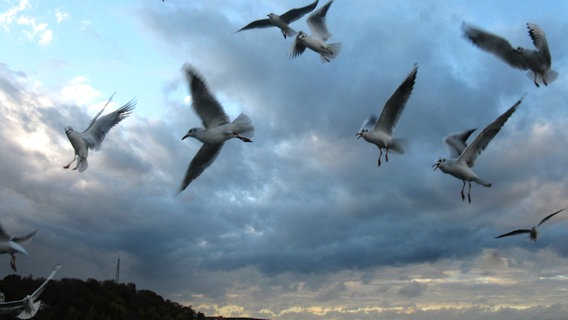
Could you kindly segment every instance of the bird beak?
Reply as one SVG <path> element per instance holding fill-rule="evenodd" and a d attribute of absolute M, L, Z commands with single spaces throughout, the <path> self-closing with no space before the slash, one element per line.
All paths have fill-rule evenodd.
<path fill-rule="evenodd" d="M 183 136 L 181 140 L 183 140 L 187 138 L 188 136 L 189 138 L 189 134 L 187 134 Z"/>
<path fill-rule="evenodd" d="M 357 139 L 360 139 L 363 135 L 363 133 L 364 132 L 360 131 L 355 134 L 357 137 Z"/>
<path fill-rule="evenodd" d="M 437 162 L 432 165 L 433 171 L 434 171 L 439 167 L 439 163 Z"/>

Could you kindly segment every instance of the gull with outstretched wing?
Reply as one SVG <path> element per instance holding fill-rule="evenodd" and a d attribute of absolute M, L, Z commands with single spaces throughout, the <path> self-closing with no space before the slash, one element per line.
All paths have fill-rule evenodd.
<path fill-rule="evenodd" d="M 20 237 L 13 237 L 7 234 L 3 228 L 0 224 L 0 254 L 10 254 L 11 258 L 10 265 L 13 271 L 17 273 L 16 262 L 16 258 L 15 254 L 20 253 L 29 256 L 28 252 L 26 250 L 22 245 L 22 244 L 27 242 L 37 233 L 37 229 L 30 233 L 24 236 Z"/>
<path fill-rule="evenodd" d="M 538 227 L 546 221 L 548 220 L 557 214 L 563 211 L 565 209 L 561 209 L 549 215 L 548 215 L 539 222 L 538 225 L 534 226 L 529 229 L 517 229 L 507 233 L 497 236 L 496 239 L 499 238 L 515 235 L 522 234 L 527 234 L 528 232 L 530 240 L 535 241 L 536 241 L 538 236 L 538 232 L 537 227 Z"/>

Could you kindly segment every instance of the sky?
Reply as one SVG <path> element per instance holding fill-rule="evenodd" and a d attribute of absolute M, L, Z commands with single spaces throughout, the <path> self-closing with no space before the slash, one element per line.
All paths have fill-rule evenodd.
<path fill-rule="evenodd" d="M 0 0 L 0 220 L 6 232 L 16 236 L 40 229 L 26 246 L 30 256 L 17 256 L 18 274 L 45 278 L 56 263 L 64 265 L 56 278 L 114 279 L 117 257 L 121 260 L 120 280 L 208 314 L 278 319 L 560 319 L 568 313 L 568 228 L 568 212 L 562 212 L 539 227 L 539 240 L 533 243 L 525 235 L 494 240 L 501 233 L 536 225 L 545 215 L 568 206 L 566 167 L 568 136 L 568 42 L 567 1 L 417 1 L 335 0 L 326 15 L 332 42 L 343 43 L 338 58 L 325 64 L 310 50 L 290 60 L 291 39 L 284 39 L 277 28 L 236 31 L 251 21 L 306 5 L 310 1 L 189 1 L 185 0 L 89 1 Z M 202 125 L 190 104 L 189 90 L 181 68 L 186 62 L 199 71 L 232 120 L 242 111 L 250 117 L 256 130 L 253 143 L 229 140 L 214 163 L 182 193 L 176 194 L 187 166 L 202 144 L 194 139 L 180 140 L 189 128 Z M 471 44 L 462 36 L 461 25 L 464 21 L 507 38 L 515 46 L 533 48 L 525 23 L 536 23 L 545 31 L 558 79 L 538 89 L 525 74 Z M 431 168 L 434 161 L 449 154 L 442 138 L 449 134 L 477 127 L 476 134 L 526 94 L 523 103 L 476 161 L 474 171 L 493 187 L 472 186 L 472 204 L 460 199 L 461 180 Z M 378 148 L 354 136 L 369 113 L 377 113 L 416 63 L 418 67 L 417 81 L 393 136 L 407 140 L 406 154 L 390 153 L 389 161 L 377 167 Z M 61 168 L 73 158 L 73 150 L 63 130 L 68 125 L 82 131 L 115 91 L 106 114 L 135 97 L 138 105 L 131 115 L 109 132 L 100 150 L 89 152 L 89 168 L 82 173 Z M 0 256 L 0 278 L 13 273 L 7 254 Z M 308 31 L 305 17 L 291 24 L 294 29 Z"/>

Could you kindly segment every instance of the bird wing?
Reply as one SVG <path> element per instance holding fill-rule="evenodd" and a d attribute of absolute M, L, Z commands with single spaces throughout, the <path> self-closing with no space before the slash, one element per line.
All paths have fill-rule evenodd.
<path fill-rule="evenodd" d="M 257 28 L 262 28 L 273 27 L 274 25 L 271 21 L 270 19 L 259 19 L 261 20 L 256 20 L 251 22 L 237 31 L 238 32 L 245 30 L 247 30 Z"/>
<path fill-rule="evenodd" d="M 288 24 L 297 20 L 304 16 L 306 14 L 314 10 L 317 5 L 318 1 L 319 0 L 317 0 L 312 3 L 306 6 L 300 8 L 296 8 L 292 9 L 281 15 L 280 14 L 280 18 L 286 22 Z"/>
<path fill-rule="evenodd" d="M 366 118 L 365 118 L 361 126 L 360 131 L 361 131 L 364 129 L 368 129 L 373 128 L 376 124 L 378 119 L 376 115 L 372 114 L 371 114 Z"/>
<path fill-rule="evenodd" d="M 37 229 L 32 232 L 24 236 L 20 237 L 14 237 L 12 240 L 17 243 L 25 243 L 27 242 L 37 233 L 38 229 Z"/>
<path fill-rule="evenodd" d="M 3 228 L 1 224 L 0 225 L 0 240 L 11 240 L 11 236 L 8 235 Z"/>
<path fill-rule="evenodd" d="M 86 131 L 90 129 L 95 123 L 96 121 L 105 109 L 108 104 L 109 104 L 116 93 L 115 91 L 109 98 L 108 100 L 103 107 L 95 116 L 91 121 L 89 125 L 85 130 Z"/>
<path fill-rule="evenodd" d="M 61 265 L 56 265 L 48 277 L 31 295 L 32 301 L 34 302 L 38 299 L 41 294 L 45 289 L 45 288 L 48 283 L 55 275 L 58 272 L 61 267 Z"/>
<path fill-rule="evenodd" d="M 391 135 L 393 129 L 397 124 L 399 119 L 412 92 L 417 73 L 417 66 L 416 64 L 407 77 L 401 84 L 387 101 L 384 106 L 379 118 L 375 126 L 375 130 L 381 130 Z"/>
<path fill-rule="evenodd" d="M 548 220 L 555 215 L 563 211 L 565 209 L 560 209 L 562 210 L 559 210 L 547 216 L 541 220 L 537 226 L 539 226 L 544 223 L 544 222 Z"/>
<path fill-rule="evenodd" d="M 4 302 L 0 302 L 0 314 L 10 313 L 14 311 L 19 310 L 24 308 L 24 299 L 19 300 Z"/>
<path fill-rule="evenodd" d="M 459 157 L 464 150 L 467 146 L 467 140 L 470 136 L 476 129 L 471 129 L 463 132 L 450 135 L 444 137 L 443 142 L 448 146 L 450 157 L 454 159 Z"/>
<path fill-rule="evenodd" d="M 189 85 L 189 87 L 193 102 L 193 107 L 195 111 L 201 119 L 205 128 L 215 127 L 231 122 L 228 116 L 224 111 L 221 105 L 210 92 L 205 82 L 195 69 L 187 64 L 184 67 Z"/>
<path fill-rule="evenodd" d="M 109 130 L 129 115 L 136 105 L 136 101 L 133 99 L 128 102 L 117 110 L 97 119 L 93 124 L 89 126 L 86 130 L 81 133 L 81 137 L 86 141 L 88 147 L 97 150 L 99 149 L 101 144 Z"/>
<path fill-rule="evenodd" d="M 224 143 L 218 144 L 204 144 L 199 150 L 190 163 L 183 180 L 178 193 L 186 189 L 189 184 L 194 180 L 208 167 L 212 164 L 219 153 Z"/>
<path fill-rule="evenodd" d="M 525 70 L 529 69 L 529 66 L 519 52 L 505 39 L 497 35 L 490 33 L 478 28 L 468 25 L 464 22 L 462 25 L 462 29 L 466 38 L 479 47 L 484 50 L 494 54 L 508 64 L 513 67 Z"/>
<path fill-rule="evenodd" d="M 501 235 L 494 238 L 500 238 L 515 235 L 529 233 L 532 231 L 529 229 L 518 229 Z"/>
<path fill-rule="evenodd" d="M 478 155 L 486 148 L 489 143 L 497 134 L 503 126 L 508 119 L 514 112 L 521 103 L 523 98 L 521 98 L 511 107 L 494 121 L 482 130 L 477 136 L 472 143 L 468 145 L 460 156 L 459 155 L 458 161 L 465 161 L 469 167 L 472 167 Z"/>
<path fill-rule="evenodd" d="M 304 51 L 305 51 L 306 47 L 302 41 L 298 38 L 302 35 L 306 35 L 301 31 L 296 35 L 296 37 L 293 42 L 290 53 L 290 58 L 294 58 L 301 55 Z"/>
<path fill-rule="evenodd" d="M 310 15 L 307 19 L 307 23 L 309 27 L 312 32 L 312 36 L 314 36 L 324 41 L 326 41 L 332 36 L 329 32 L 326 25 L 326 15 L 329 8 L 333 1 L 333 0 L 329 1 L 329 2 L 312 13 Z"/>
<path fill-rule="evenodd" d="M 527 23 L 527 27 L 529 31 L 529 34 L 532 40 L 534 45 L 538 50 L 539 55 L 547 62 L 548 66 L 552 65 L 551 64 L 551 57 L 548 46 L 544 31 L 539 27 L 535 24 L 531 23 Z"/>

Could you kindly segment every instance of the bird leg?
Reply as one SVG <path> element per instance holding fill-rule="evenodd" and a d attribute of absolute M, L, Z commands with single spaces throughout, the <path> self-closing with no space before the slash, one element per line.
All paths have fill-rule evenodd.
<path fill-rule="evenodd" d="M 10 264 L 11 267 L 14 272 L 17 272 L 16 265 L 16 258 L 14 254 L 13 253 L 9 254 L 11 255 L 11 259 Z"/>
<path fill-rule="evenodd" d="M 381 148 L 379 148 L 380 153 L 377 161 L 378 166 L 380 167 L 381 163 L 381 158 L 383 153 Z"/>
<path fill-rule="evenodd" d="M 76 161 L 76 165 L 73 169 L 73 170 L 77 170 L 80 164 L 80 162 L 82 159 L 79 155 L 79 158 L 77 162 Z"/>
<path fill-rule="evenodd" d="M 72 163 L 76 160 L 77 156 L 77 155 L 76 153 L 72 161 L 63 167 L 64 169 L 68 169 Z"/>
<path fill-rule="evenodd" d="M 465 180 L 461 180 L 463 181 L 463 185 L 461 191 L 461 196 L 463 202 L 465 199 L 464 191 L 466 183 Z"/>
<path fill-rule="evenodd" d="M 538 86 L 539 88 L 539 85 L 537 81 L 537 74 L 538 73 L 534 72 L 534 82 L 537 88 Z M 543 80 L 544 82 L 544 78 L 543 76 Z M 545 84 L 546 86 L 546 81 Z"/>
<path fill-rule="evenodd" d="M 243 136 L 240 135 L 236 133 L 234 133 L 235 137 L 239 139 L 244 142 L 252 142 L 252 140 Z"/>
<path fill-rule="evenodd" d="M 388 162 L 388 155 L 389 149 L 387 146 L 386 150 L 385 157 L 386 162 Z"/>
<path fill-rule="evenodd" d="M 471 191 L 471 181 L 468 181 L 469 188 L 468 189 L 468 202 L 471 203 L 471 193 L 470 195 Z"/>

